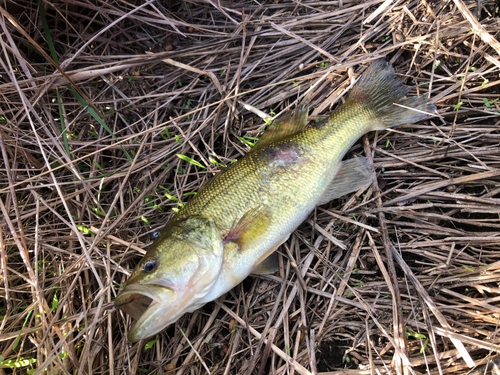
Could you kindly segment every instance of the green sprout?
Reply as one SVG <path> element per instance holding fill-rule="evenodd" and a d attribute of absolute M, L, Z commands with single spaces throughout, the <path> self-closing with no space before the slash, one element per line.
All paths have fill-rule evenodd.
<path fill-rule="evenodd" d="M 192 159 L 187 156 L 180 154 L 176 154 L 176 156 L 183 160 L 188 162 L 201 168 L 206 169 L 206 167 L 200 163 Z"/>

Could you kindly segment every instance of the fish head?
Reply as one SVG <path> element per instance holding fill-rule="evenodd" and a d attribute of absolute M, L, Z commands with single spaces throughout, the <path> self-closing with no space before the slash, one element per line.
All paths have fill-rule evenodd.
<path fill-rule="evenodd" d="M 203 299 L 211 289 L 221 273 L 223 261 L 223 242 L 219 231 L 212 219 L 197 216 L 166 226 L 134 270 L 125 287 L 115 299 L 115 305 L 138 321 L 128 333 L 128 341 L 135 342 L 153 335 L 159 332 L 179 319 L 184 313 L 194 311 L 205 303 Z"/>

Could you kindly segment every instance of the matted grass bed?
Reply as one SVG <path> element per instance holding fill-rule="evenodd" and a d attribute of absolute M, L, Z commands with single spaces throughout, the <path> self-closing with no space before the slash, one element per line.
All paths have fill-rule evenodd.
<path fill-rule="evenodd" d="M 500 349 L 498 330 L 500 315 L 500 132 L 498 10 L 496 2 L 440 1 L 225 1 L 214 0 L 172 1 L 18 0 L 0 4 L 0 265 L 0 374 L 309 374 L 464 373 L 484 374 L 496 363 Z M 251 276 L 221 298 L 188 315 L 153 338 L 132 344 L 125 339 L 133 320 L 114 308 L 113 300 L 161 227 L 220 169 L 247 153 L 271 118 L 308 98 L 311 124 L 325 118 L 344 101 L 348 87 L 372 61 L 384 57 L 416 95 L 429 96 L 438 109 L 437 115 L 417 124 L 371 133 L 357 142 L 346 157 L 367 156 L 374 165 L 377 184 L 317 208 L 279 250 L 281 271 L 269 276 Z"/>

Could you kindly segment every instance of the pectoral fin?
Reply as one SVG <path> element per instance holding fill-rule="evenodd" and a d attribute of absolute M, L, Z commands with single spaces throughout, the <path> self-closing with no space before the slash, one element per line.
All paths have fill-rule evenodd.
<path fill-rule="evenodd" d="M 366 157 L 361 157 L 344 161 L 332 182 L 323 195 L 318 205 L 324 204 L 332 200 L 370 185 L 372 181 L 369 163 Z"/>
<path fill-rule="evenodd" d="M 290 111 L 277 118 L 266 130 L 256 145 L 252 148 L 252 152 L 261 149 L 274 142 L 287 138 L 304 130 L 307 124 L 308 114 L 308 105 L 304 105 L 294 111 Z"/>
<path fill-rule="evenodd" d="M 228 244 L 230 243 L 234 243 L 238 245 L 238 251 L 243 251 L 245 247 L 245 243 L 262 235 L 266 232 L 270 224 L 271 216 L 269 206 L 265 205 L 260 205 L 248 211 L 234 224 L 232 228 L 227 234 L 224 239 L 224 243 Z"/>

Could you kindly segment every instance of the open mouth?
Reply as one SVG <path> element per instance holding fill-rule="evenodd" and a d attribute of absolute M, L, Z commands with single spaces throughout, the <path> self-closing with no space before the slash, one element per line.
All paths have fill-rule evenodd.
<path fill-rule="evenodd" d="M 128 337 L 130 341 L 135 342 L 153 335 L 159 332 L 164 328 L 171 323 L 171 316 L 173 312 L 168 310 L 175 310 L 175 301 L 178 294 L 171 289 L 166 287 L 154 285 L 129 285 L 115 298 L 115 305 L 121 310 L 127 314 L 131 315 L 137 321 L 129 333 Z"/>
<path fill-rule="evenodd" d="M 141 316 L 145 313 L 153 301 L 153 299 L 148 296 L 141 293 L 136 293 L 131 292 L 127 293 L 121 293 L 115 300 L 115 305 L 121 310 L 125 313 L 131 316 L 136 320 L 139 320 Z"/>

